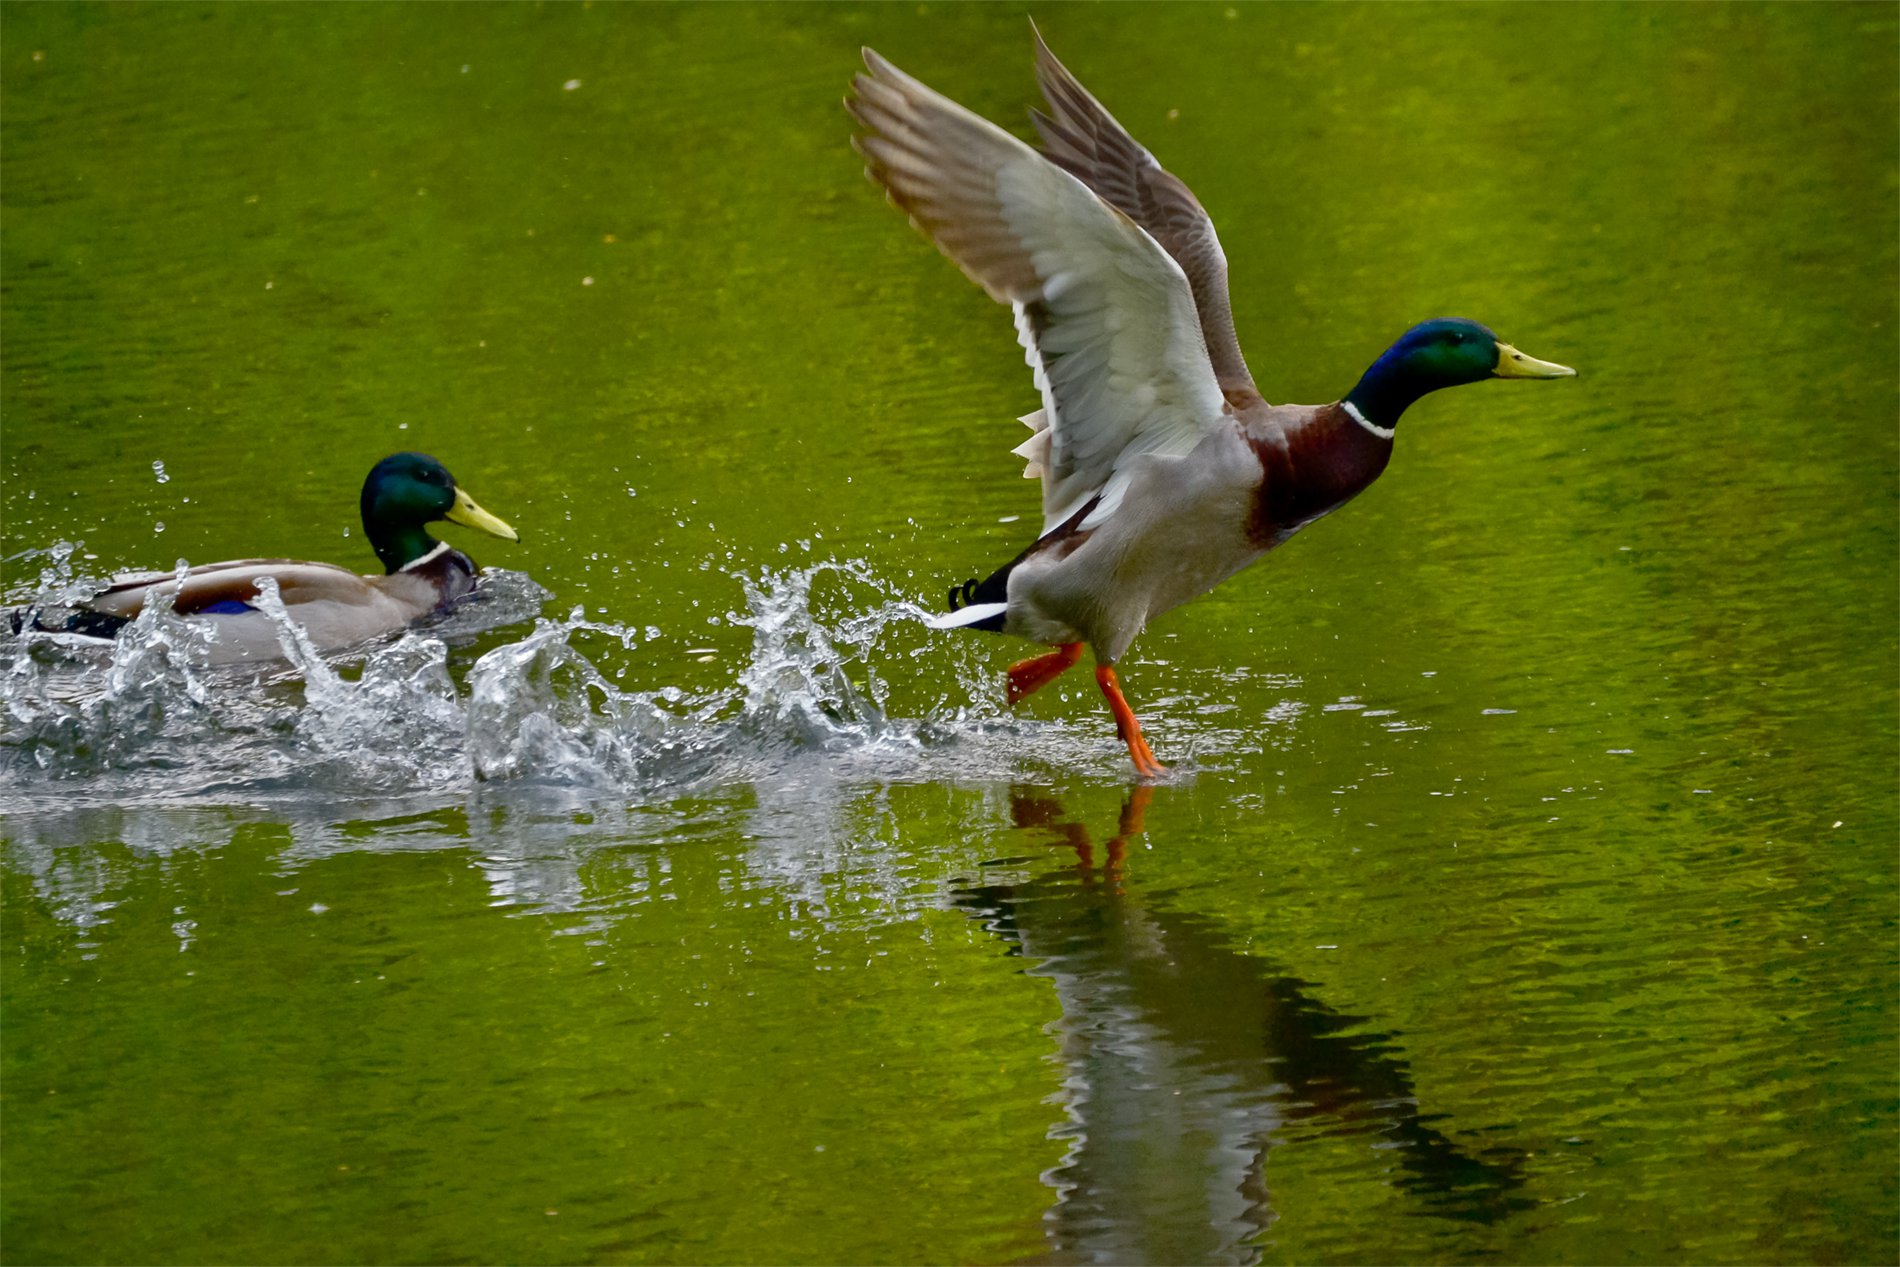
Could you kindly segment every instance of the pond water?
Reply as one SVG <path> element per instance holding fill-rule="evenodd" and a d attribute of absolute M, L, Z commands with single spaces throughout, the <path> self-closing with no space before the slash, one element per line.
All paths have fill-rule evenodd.
<path fill-rule="evenodd" d="M 1392 469 L 1362 499 L 1137 642 L 1123 679 L 1170 777 L 1141 787 L 1084 672 L 1009 711 L 1000 674 L 1022 645 L 920 625 L 948 585 L 1006 560 L 1033 534 L 1034 494 L 1007 453 L 1034 398 L 1007 320 L 864 183 L 839 103 L 864 43 L 1008 127 L 1034 99 L 1027 11 L 1017 6 L 13 6 L 4 21 L 3 541 L 10 603 L 129 569 L 263 554 L 373 566 L 354 513 L 363 472 L 396 449 L 435 452 L 523 541 L 455 540 L 496 571 L 481 603 L 389 645 L 259 675 L 205 668 L 177 622 L 153 620 L 105 657 L 34 638 L 0 642 L 5 1134 L 0 1224 L 10 1259 L 39 1262 L 1890 1261 L 1896 1250 L 1896 866 L 1900 65 L 1891 6 L 1112 6 L 1035 11 L 1062 58 L 1213 210 L 1232 263 L 1237 326 L 1270 399 L 1333 400 L 1412 321 L 1467 314 L 1580 378 L 1441 392 L 1407 414 Z"/>

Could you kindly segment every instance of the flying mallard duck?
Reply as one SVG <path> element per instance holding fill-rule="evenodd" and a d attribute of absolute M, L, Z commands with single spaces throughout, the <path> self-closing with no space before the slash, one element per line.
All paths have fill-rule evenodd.
<path fill-rule="evenodd" d="M 277 559 L 236 560 L 190 568 L 181 579 L 168 571 L 125 574 L 63 621 L 49 626 L 33 619 L 34 627 L 111 638 L 138 616 L 152 597 L 168 596 L 176 613 L 208 622 L 217 642 L 217 660 L 281 658 L 275 625 L 257 606 L 260 580 L 273 578 L 286 612 L 320 651 L 335 651 L 396 631 L 455 603 L 473 590 L 476 566 L 467 556 L 430 536 L 426 525 L 444 519 L 512 541 L 520 539 L 507 523 L 477 505 L 436 458 L 416 453 L 397 453 L 377 463 L 363 485 L 360 506 L 365 535 L 386 569 L 383 576 L 364 576 L 331 564 Z M 25 622 L 15 613 L 15 629 Z"/>
<path fill-rule="evenodd" d="M 853 140 L 872 178 L 913 223 L 994 299 L 1010 305 L 1044 407 L 1022 419 L 1035 433 L 1016 451 L 1042 483 L 1043 531 L 1034 543 L 986 579 L 952 590 L 949 613 L 934 624 L 1015 634 L 1057 649 L 1009 668 L 1009 699 L 1013 705 L 1075 664 L 1086 641 L 1096 657 L 1096 676 L 1139 774 L 1162 773 L 1118 684 L 1114 666 L 1150 619 L 1204 593 L 1367 487 L 1386 467 L 1399 415 L 1428 391 L 1490 378 L 1558 378 L 1576 371 L 1526 356 L 1474 321 L 1441 318 L 1416 325 L 1381 355 L 1343 400 L 1320 406 L 1270 405 L 1257 390 L 1238 346 L 1228 299 L 1226 264 L 1212 221 L 1187 187 L 1157 163 L 1057 60 L 1037 34 L 1037 76 L 1051 112 L 1031 112 L 1044 146 L 1041 153 L 912 78 L 868 48 L 846 107 L 868 131 Z"/>

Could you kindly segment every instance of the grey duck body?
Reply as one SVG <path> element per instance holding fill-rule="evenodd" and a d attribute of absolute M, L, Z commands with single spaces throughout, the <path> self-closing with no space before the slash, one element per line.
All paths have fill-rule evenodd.
<path fill-rule="evenodd" d="M 1051 644 L 1084 642 L 1100 663 L 1116 663 L 1151 619 L 1208 592 L 1310 523 L 1341 506 L 1373 482 L 1387 466 L 1393 443 L 1352 419 L 1340 405 L 1273 406 L 1256 399 L 1218 425 L 1186 457 L 1143 457 L 1133 464 L 1129 486 L 1116 513 L 1095 528 L 1080 529 L 1080 519 L 1041 538 L 1006 573 L 1007 610 L 1000 631 Z"/>

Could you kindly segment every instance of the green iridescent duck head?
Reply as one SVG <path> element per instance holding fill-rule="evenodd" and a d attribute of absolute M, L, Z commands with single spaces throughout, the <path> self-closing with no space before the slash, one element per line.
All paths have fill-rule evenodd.
<path fill-rule="evenodd" d="M 481 507 L 457 485 L 449 471 L 435 457 L 407 451 L 386 457 L 371 470 L 361 492 L 361 513 L 366 536 L 388 573 L 394 573 L 430 553 L 440 544 L 428 532 L 425 525 L 445 519 L 511 541 L 519 540 L 514 528 Z"/>
<path fill-rule="evenodd" d="M 1369 425 L 1390 431 L 1404 410 L 1421 396 L 1437 389 L 1481 381 L 1491 377 L 1541 379 L 1575 376 L 1575 369 L 1530 357 L 1498 338 L 1494 332 L 1477 322 L 1458 318 L 1441 318 L 1420 323 L 1406 332 L 1371 366 L 1345 400 Z"/>

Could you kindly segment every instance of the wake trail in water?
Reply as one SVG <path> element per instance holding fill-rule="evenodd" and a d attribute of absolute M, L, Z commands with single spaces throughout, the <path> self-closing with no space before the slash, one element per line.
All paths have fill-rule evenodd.
<path fill-rule="evenodd" d="M 990 657 L 993 645 L 925 628 L 928 613 L 856 561 L 824 561 L 787 569 L 731 574 L 744 599 L 726 622 L 751 630 L 751 649 L 732 680 L 711 686 L 624 689 L 611 661 L 642 643 L 643 630 L 573 612 L 556 620 L 537 615 L 547 593 L 519 573 L 489 572 L 473 601 L 436 624 L 339 658 L 319 655 L 270 589 L 257 604 L 276 624 L 284 661 L 237 670 L 215 665 L 214 640 L 203 626 L 155 605 L 111 642 L 29 630 L 0 644 L 0 807 L 14 812 L 82 803 L 258 803 L 310 798 L 442 796 L 485 786 L 551 787 L 587 797 L 672 797 L 776 778 L 904 782 L 1012 778 L 1060 756 L 1106 774 L 1119 769 L 1120 746 L 1091 713 L 1077 722 L 1028 721 L 1007 713 Z M 71 546 L 52 551 L 31 601 L 45 608 L 80 602 L 95 584 L 71 574 Z M 466 662 L 452 648 L 532 619 L 531 630 Z"/>

